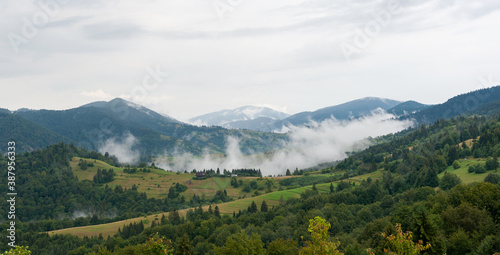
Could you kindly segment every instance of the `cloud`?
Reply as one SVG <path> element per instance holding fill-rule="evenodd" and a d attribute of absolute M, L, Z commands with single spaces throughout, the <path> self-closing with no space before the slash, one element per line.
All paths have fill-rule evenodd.
<path fill-rule="evenodd" d="M 112 95 L 105 92 L 101 89 L 98 89 L 94 91 L 82 91 L 80 94 L 84 96 L 101 99 L 111 99 L 112 97 Z"/>
<path fill-rule="evenodd" d="M 241 152 L 238 139 L 234 137 L 227 137 L 226 157 L 211 155 L 207 153 L 201 158 L 186 154 L 174 156 L 174 161 L 172 165 L 158 164 L 163 168 L 181 171 L 195 169 L 199 170 L 220 168 L 229 170 L 243 168 L 260 169 L 264 175 L 276 175 L 285 173 L 286 169 L 305 168 L 311 167 L 321 163 L 340 160 L 346 157 L 346 152 L 361 150 L 371 145 L 367 137 L 375 137 L 399 131 L 409 127 L 414 123 L 410 121 L 403 121 L 395 120 L 394 116 L 379 109 L 368 116 L 348 121 L 340 121 L 333 119 L 328 119 L 320 123 L 314 122 L 309 123 L 308 127 L 290 127 L 289 135 L 289 141 L 284 144 L 283 149 L 276 151 L 270 155 L 245 155 Z"/>
<path fill-rule="evenodd" d="M 120 137 L 115 137 L 108 139 L 99 147 L 98 151 L 104 155 L 107 151 L 111 155 L 117 156 L 119 163 L 131 164 L 138 163 L 140 156 L 140 152 L 133 148 L 138 142 L 136 138 L 130 133 L 126 133 L 123 137 L 119 138 Z"/>

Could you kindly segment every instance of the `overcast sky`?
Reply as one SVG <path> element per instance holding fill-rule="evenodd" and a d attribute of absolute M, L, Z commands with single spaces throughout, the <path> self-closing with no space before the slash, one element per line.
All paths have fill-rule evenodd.
<path fill-rule="evenodd" d="M 38 1 L 2 0 L 0 4 L 0 86 L 0 107 L 13 110 L 23 107 L 35 109 L 64 109 L 76 107 L 90 102 L 122 97 L 182 120 L 213 111 L 247 105 L 268 106 L 291 114 L 333 105 L 368 96 L 384 97 L 403 101 L 411 99 L 430 104 L 441 103 L 453 96 L 480 88 L 500 84 L 500 12 L 500 0 L 475 1 L 457 0 L 436 1 L 352 0 L 153 0 L 142 1 L 110 0 L 44 0 Z"/>

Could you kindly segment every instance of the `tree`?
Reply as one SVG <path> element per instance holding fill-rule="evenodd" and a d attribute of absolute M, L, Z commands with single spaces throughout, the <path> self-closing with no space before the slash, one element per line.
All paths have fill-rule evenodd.
<path fill-rule="evenodd" d="M 318 216 L 313 219 L 308 220 L 310 223 L 308 228 L 308 232 L 310 232 L 312 241 L 307 241 L 305 246 L 299 251 L 299 254 L 312 254 L 310 255 L 316 254 L 325 255 L 329 254 L 334 255 L 343 255 L 343 253 L 336 249 L 340 246 L 340 242 L 333 242 L 329 240 L 328 230 L 330 229 L 331 225 L 325 220 Z"/>
<path fill-rule="evenodd" d="M 457 160 L 455 160 L 452 165 L 454 169 L 459 169 L 460 167 L 460 162 Z"/>
<path fill-rule="evenodd" d="M 445 173 L 441 179 L 440 182 L 439 187 L 444 190 L 448 190 L 459 184 L 461 184 L 461 180 L 457 175 L 453 173 L 445 172 Z"/>
<path fill-rule="evenodd" d="M 292 239 L 288 240 L 280 239 L 276 240 L 275 240 L 270 243 L 269 244 L 267 250 L 267 255 L 283 255 L 281 254 L 293 255 L 298 254 L 299 250 L 297 246 L 297 242 L 296 242 Z"/>
<path fill-rule="evenodd" d="M 264 199 L 261 205 L 261 212 L 268 212 L 268 208 L 267 204 L 265 200 Z"/>
<path fill-rule="evenodd" d="M 445 254 L 445 249 L 442 238 L 439 235 L 439 229 L 433 218 L 429 214 L 427 210 L 424 206 L 418 206 L 415 210 L 412 219 L 412 227 L 414 235 L 414 240 L 422 240 L 424 245 L 431 244 L 429 251 L 432 254 Z"/>
<path fill-rule="evenodd" d="M 15 246 L 15 247 L 4 253 L 1 254 L 4 255 L 27 255 L 31 254 L 31 251 L 30 251 L 28 246 Z"/>
<path fill-rule="evenodd" d="M 263 247 L 264 245 L 262 241 L 260 236 L 254 233 L 250 238 L 243 229 L 241 232 L 231 235 L 227 240 L 223 247 L 218 247 L 214 246 L 214 253 L 224 255 L 244 254 L 253 255 L 264 255 L 265 251 Z"/>
<path fill-rule="evenodd" d="M 496 184 L 500 182 L 500 175 L 499 175 L 495 173 L 491 173 L 489 174 L 485 177 L 484 182 L 488 182 L 494 184 Z"/>
<path fill-rule="evenodd" d="M 254 213 L 258 211 L 256 203 L 255 203 L 253 200 L 251 204 L 248 208 L 248 212 L 250 213 Z"/>
<path fill-rule="evenodd" d="M 169 189 L 168 195 L 168 199 L 173 199 L 177 197 L 178 195 L 173 186 L 172 185 Z"/>
<path fill-rule="evenodd" d="M 166 240 L 163 236 L 159 236 L 157 232 L 151 236 L 147 242 L 143 244 L 142 249 L 142 254 L 159 255 L 168 255 L 173 254 L 173 249 L 170 240 Z"/>
<path fill-rule="evenodd" d="M 195 255 L 194 248 L 191 243 L 187 235 L 184 235 L 178 243 L 177 245 L 177 249 L 175 253 L 177 255 Z"/>
<path fill-rule="evenodd" d="M 291 173 L 289 169 L 287 169 L 286 172 L 286 176 L 291 176 Z"/>
<path fill-rule="evenodd" d="M 381 235 L 384 239 L 388 241 L 389 247 L 386 247 L 384 250 L 386 254 L 395 255 L 417 255 L 421 252 L 426 250 L 430 248 L 431 244 L 423 245 L 421 240 L 417 243 L 414 243 L 412 239 L 412 233 L 408 231 L 408 232 L 404 233 L 401 229 L 401 224 L 397 223 L 396 226 L 396 231 L 397 231 L 396 235 L 392 235 L 388 236 L 384 233 L 381 233 Z M 369 248 L 368 253 L 371 255 L 375 255 Z"/>
<path fill-rule="evenodd" d="M 420 171 L 421 171 L 421 177 L 420 186 L 423 187 L 421 186 L 437 187 L 439 184 L 439 178 L 438 178 L 436 169 L 427 167 L 428 166 L 424 166 Z"/>
<path fill-rule="evenodd" d="M 330 183 L 330 193 L 333 193 L 334 192 L 334 188 L 333 183 Z"/>
<path fill-rule="evenodd" d="M 495 156 L 495 158 L 488 158 L 486 161 L 485 166 L 486 170 L 496 170 L 498 167 L 499 165 L 498 160 Z"/>
<path fill-rule="evenodd" d="M 448 151 L 448 162 L 447 160 L 448 165 L 452 165 L 454 161 L 458 159 L 459 157 L 458 151 L 456 146 L 450 146 L 449 150 Z"/>
<path fill-rule="evenodd" d="M 221 218 L 219 207 L 216 205 L 214 210 L 214 214 L 217 218 Z"/>

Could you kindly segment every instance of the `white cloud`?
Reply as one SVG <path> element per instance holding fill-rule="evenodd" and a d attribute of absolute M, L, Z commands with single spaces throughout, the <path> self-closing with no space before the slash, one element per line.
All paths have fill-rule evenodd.
<path fill-rule="evenodd" d="M 115 137 L 108 139 L 99 147 L 98 151 L 104 155 L 107 151 L 111 155 L 117 156 L 119 163 L 132 164 L 138 163 L 140 157 L 140 153 L 133 147 L 137 145 L 138 140 L 132 134 L 128 133 L 121 137 Z"/>
<path fill-rule="evenodd" d="M 308 127 L 291 127 L 289 134 L 289 142 L 283 145 L 283 149 L 275 152 L 271 155 L 254 155 L 246 156 L 241 153 L 238 139 L 233 137 L 227 137 L 226 153 L 227 157 L 207 154 L 201 158 L 186 154 L 174 156 L 174 165 L 160 164 L 164 169 L 172 169 L 180 171 L 196 169 L 198 170 L 219 168 L 228 170 L 242 168 L 261 169 L 262 173 L 266 175 L 284 174 L 286 169 L 305 168 L 314 166 L 321 163 L 344 159 L 347 152 L 364 149 L 371 143 L 365 138 L 378 136 L 397 132 L 413 125 L 412 121 L 400 121 L 393 119 L 393 116 L 382 111 L 376 111 L 371 115 L 349 121 L 339 121 L 332 118 L 319 123 L 311 122 Z"/>
<path fill-rule="evenodd" d="M 477 87 L 476 77 L 491 74 L 500 77 L 497 65 L 500 54 L 497 44 L 500 34 L 495 32 L 500 21 L 500 3 L 494 0 L 480 1 L 461 0 L 444 2 L 400 0 L 404 10 L 399 14 L 393 15 L 389 24 L 348 65 L 339 49 L 340 42 L 352 40 L 355 28 L 362 28 L 373 19 L 372 13 L 386 8 L 388 0 L 359 1 L 355 0 L 284 0 L 268 1 L 260 0 L 244 1 L 221 20 L 212 6 L 213 1 L 198 0 L 188 1 L 181 0 L 140 2 L 129 0 L 74 0 L 61 7 L 46 26 L 37 28 L 38 34 L 19 46 L 19 53 L 15 54 L 7 37 L 0 41 L 0 84 L 8 84 L 0 96 L 1 107 L 16 109 L 21 107 L 58 109 L 75 107 L 95 99 L 103 99 L 108 93 L 99 93 L 98 88 L 114 95 L 129 95 L 136 86 L 141 85 L 145 74 L 144 67 L 158 65 L 170 75 L 167 83 L 150 92 L 148 98 L 136 103 L 149 102 L 152 109 L 183 119 L 222 109 L 235 108 L 245 105 L 267 104 L 286 107 L 289 113 L 316 109 L 367 96 L 377 96 L 402 100 L 412 99 L 426 103 L 440 103 L 452 96 L 470 91 Z M 23 16 L 31 20 L 36 13 L 42 11 L 37 1 L 25 2 L 6 0 L 1 3 L 1 14 L 5 21 L 0 24 L 0 33 L 6 35 L 11 32 L 23 35 Z"/>
<path fill-rule="evenodd" d="M 82 91 L 80 94 L 83 96 L 100 99 L 105 100 L 111 99 L 112 97 L 112 95 L 105 92 L 101 89 L 98 89 L 94 91 Z"/>

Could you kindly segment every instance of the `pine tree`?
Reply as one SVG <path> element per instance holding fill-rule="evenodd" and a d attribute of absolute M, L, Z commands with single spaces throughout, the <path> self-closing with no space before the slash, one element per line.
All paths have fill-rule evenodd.
<path fill-rule="evenodd" d="M 216 205 L 215 207 L 214 214 L 216 217 L 221 218 L 219 207 Z"/>
<path fill-rule="evenodd" d="M 254 213 L 258 211 L 258 209 L 256 204 L 253 200 L 252 203 L 248 208 L 248 212 L 250 213 Z"/>
<path fill-rule="evenodd" d="M 268 212 L 268 206 L 265 200 L 264 199 L 261 205 L 261 212 Z"/>
<path fill-rule="evenodd" d="M 290 176 L 291 174 L 290 170 L 288 168 L 286 171 L 286 176 Z"/>
<path fill-rule="evenodd" d="M 333 193 L 334 192 L 334 188 L 333 183 L 331 183 L 330 188 L 330 193 Z"/>

